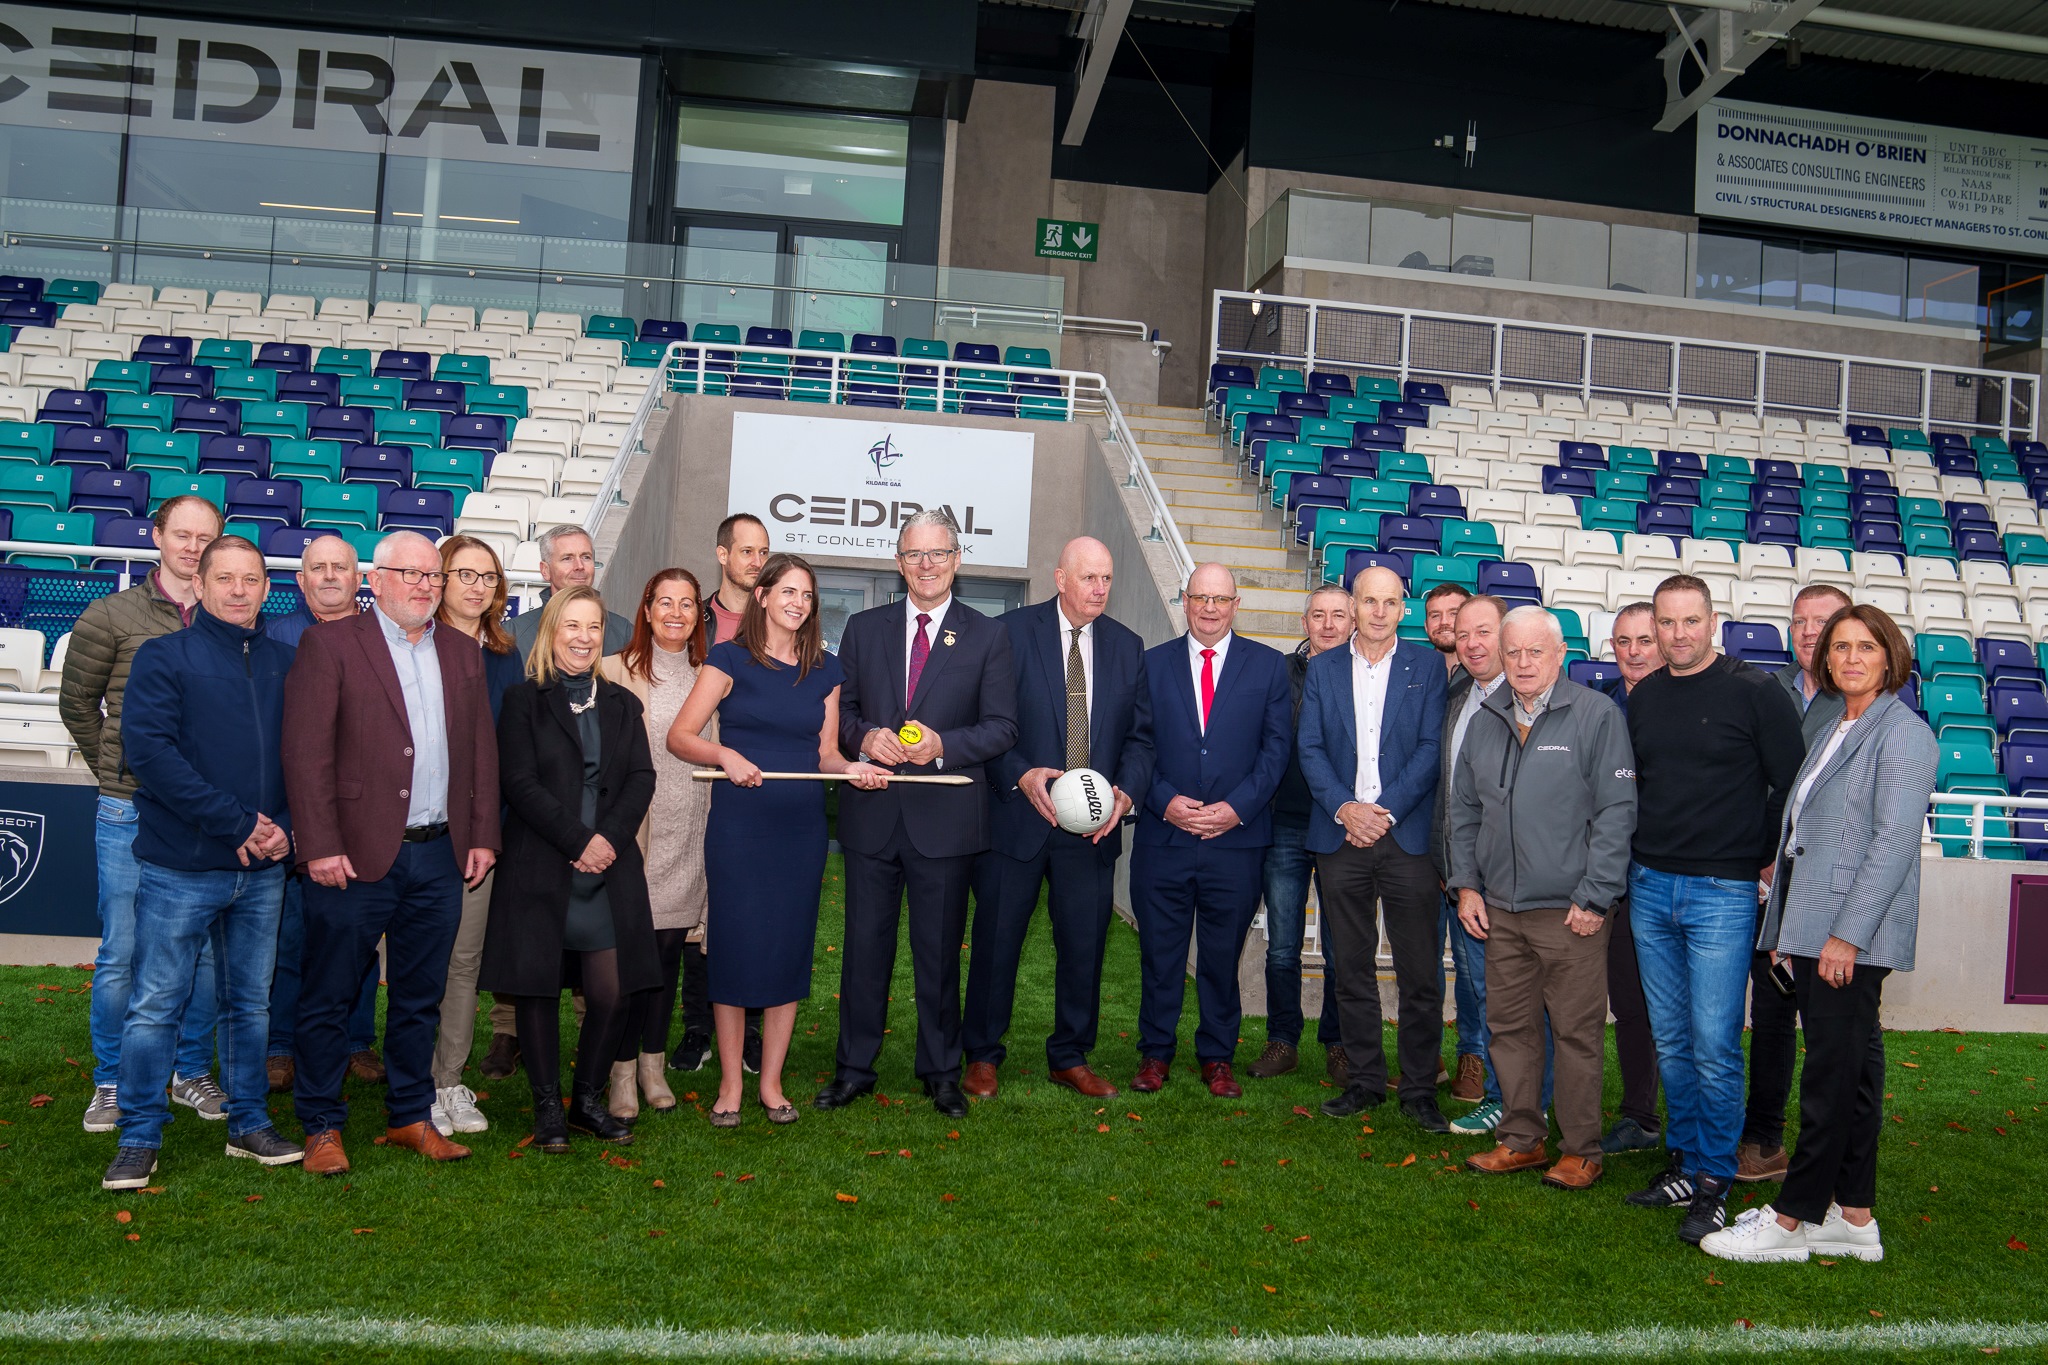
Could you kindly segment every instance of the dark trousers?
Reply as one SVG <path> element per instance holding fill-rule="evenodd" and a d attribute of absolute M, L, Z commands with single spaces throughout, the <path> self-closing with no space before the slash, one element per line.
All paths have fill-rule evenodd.
<path fill-rule="evenodd" d="M 1443 1034 L 1443 965 L 1436 935 L 1442 897 L 1431 857 L 1407 853 L 1389 836 L 1364 849 L 1346 843 L 1335 852 L 1317 855 L 1317 870 L 1322 890 L 1322 927 L 1327 987 L 1336 990 L 1340 1034 L 1349 1065 L 1348 1083 L 1384 1097 L 1387 1083 L 1377 962 L 1381 908 L 1392 954 L 1398 994 L 1398 1051 L 1402 1100 L 1434 1099 Z"/>
<path fill-rule="evenodd" d="M 1608 1006 L 1615 1019 L 1615 1044 L 1622 1081 L 1621 1114 L 1636 1121 L 1647 1132 L 1658 1133 L 1662 1125 L 1657 1109 L 1659 1075 L 1655 1048 L 1630 921 L 1627 897 L 1622 897 L 1606 915 L 1608 927 L 1607 952 Z"/>
<path fill-rule="evenodd" d="M 1058 1071 L 1084 1065 L 1097 1040 L 1103 955 L 1112 911 L 1115 865 L 1102 862 L 1099 848 L 1082 837 L 1055 829 L 1037 856 L 1020 860 L 995 851 L 981 856 L 973 873 L 976 904 L 963 1021 L 964 1058 L 1000 1065 L 1007 1055 L 1004 1039 L 1010 1025 L 1022 952 L 1042 887 L 1046 887 L 1055 954 L 1055 1016 L 1047 1044 L 1048 1068 Z"/>
<path fill-rule="evenodd" d="M 714 1031 L 708 985 L 708 958 L 702 941 L 685 944 L 682 954 L 679 995 L 684 1033 L 699 1033 L 709 1037 Z"/>
<path fill-rule="evenodd" d="M 915 1073 L 926 1082 L 958 1082 L 961 1066 L 960 949 L 967 925 L 969 887 L 975 855 L 933 858 L 918 853 L 899 820 L 886 849 L 871 855 L 844 849 L 846 914 L 842 952 L 837 1073 L 842 1078 L 871 1084 L 888 1021 L 890 987 L 906 893 L 917 1021 Z"/>
<path fill-rule="evenodd" d="M 1800 1089 L 1801 1129 L 1780 1197 L 1773 1202 L 1778 1211 L 1817 1225 L 1824 1220 L 1830 1201 L 1849 1207 L 1871 1208 L 1875 1201 L 1876 1161 L 1882 1118 L 1885 1060 L 1879 1017 L 1882 982 L 1889 969 L 1857 966 L 1850 981 L 1839 988 L 1819 980 L 1814 959 L 1794 958 L 1796 1005 L 1804 1024 L 1806 1055 Z"/>
<path fill-rule="evenodd" d="M 391 870 L 377 882 L 352 882 L 339 891 L 308 882 L 304 889 L 304 939 L 296 1047 L 296 1115 L 307 1134 L 344 1127 L 348 1111 L 341 1092 L 349 1057 L 347 1019 L 380 937 L 385 940 L 387 997 L 385 1039 L 389 1125 L 399 1128 L 428 1119 L 435 1097 L 432 1061 L 448 963 L 460 921 L 463 882 L 452 840 L 446 835 L 427 843 L 403 843 Z"/>
<path fill-rule="evenodd" d="M 1218 848 L 1206 840 L 1191 848 L 1139 845 L 1132 854 L 1130 890 L 1142 957 L 1138 1048 L 1141 1057 L 1172 1061 L 1185 994 L 1185 978 L 1190 942 L 1195 947 L 1198 1014 L 1195 1055 L 1203 1064 L 1234 1060 L 1242 1014 L 1237 967 L 1260 899 L 1261 868 L 1266 850 L 1259 848 Z"/>
<path fill-rule="evenodd" d="M 1770 979 L 1771 953 L 1755 953 L 1751 964 L 1749 1077 L 1742 1143 L 1758 1143 L 1767 1152 L 1781 1148 L 1797 1058 L 1800 1007 L 1796 1000 L 1783 997 Z"/>

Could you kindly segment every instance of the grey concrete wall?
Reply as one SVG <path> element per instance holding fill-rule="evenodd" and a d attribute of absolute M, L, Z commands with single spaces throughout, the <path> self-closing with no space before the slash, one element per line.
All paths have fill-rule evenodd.
<path fill-rule="evenodd" d="M 1033 235 L 1037 217 L 1053 217 L 1051 165 L 1055 90 L 1051 87 L 979 80 L 974 87 L 967 118 L 959 124 L 954 156 L 948 257 L 941 263 L 957 267 L 1046 274 L 1049 263 L 1035 258 Z"/>
<path fill-rule="evenodd" d="M 1195 406 L 1206 369 L 1206 352 L 1200 343 L 1205 307 L 1194 286 L 1206 236 L 1206 201 L 1203 195 L 1112 185 L 1059 181 L 1052 184 L 1052 216 L 1101 224 L 1100 258 L 1094 262 L 1042 262 L 1067 279 L 1065 310 L 1070 315 L 1141 320 L 1175 345 L 1162 366 L 1153 359 L 1149 346 L 1137 342 L 1069 335 L 1064 342 L 1063 366 L 1104 373 L 1121 402 Z"/>
<path fill-rule="evenodd" d="M 1201 310 L 1199 365 L 1201 374 L 1206 377 L 1213 319 L 1210 302 L 1215 291 L 1244 289 L 1249 283 L 1245 278 L 1248 231 L 1254 218 L 1247 213 L 1248 177 L 1241 154 L 1209 190 L 1205 207 L 1203 270 L 1199 306 Z"/>

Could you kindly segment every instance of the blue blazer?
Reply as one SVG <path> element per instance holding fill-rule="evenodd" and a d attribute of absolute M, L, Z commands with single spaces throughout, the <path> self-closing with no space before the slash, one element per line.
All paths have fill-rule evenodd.
<path fill-rule="evenodd" d="M 1259 848 L 1271 845 L 1271 802 L 1291 756 L 1293 741 L 1293 696 L 1285 658 L 1278 650 L 1241 636 L 1232 637 L 1216 687 L 1207 734 L 1199 724 L 1199 704 L 1189 660 L 1189 637 L 1185 634 L 1146 652 L 1145 668 L 1154 726 L 1155 758 L 1151 784 L 1142 802 L 1135 838 L 1137 845 L 1191 847 L 1206 843 L 1225 848 Z M 1205 842 L 1162 819 L 1167 805 L 1180 794 L 1204 803 L 1228 801 L 1243 823 Z"/>
<path fill-rule="evenodd" d="M 1008 612 L 998 620 L 1008 633 L 1017 672 L 1017 738 L 1014 747 L 990 763 L 992 848 L 1015 859 L 1031 859 L 1041 853 L 1053 828 L 1018 789 L 1018 779 L 1032 768 L 1066 769 L 1066 716 L 1065 657 L 1059 645 L 1064 626 L 1055 598 Z M 1096 619 L 1092 637 L 1093 658 L 1090 765 L 1141 806 L 1149 787 L 1154 759 L 1150 702 L 1145 682 L 1144 648 L 1138 634 L 1105 615 Z M 1113 865 L 1122 852 L 1120 829 L 1094 845 L 1103 864 Z"/>
<path fill-rule="evenodd" d="M 1377 803 L 1394 814 L 1394 841 L 1406 852 L 1419 856 L 1429 851 L 1447 688 L 1446 672 L 1438 653 L 1406 641 L 1396 642 L 1382 716 L 1378 766 L 1382 790 Z M 1344 844 L 1344 834 L 1334 812 L 1353 797 L 1358 745 L 1351 678 L 1352 644 L 1311 658 L 1306 673 L 1298 739 L 1299 759 L 1314 801 L 1307 839 L 1310 852 L 1332 853 Z"/>
<path fill-rule="evenodd" d="M 901 601 L 859 612 L 846 621 L 838 654 L 844 674 L 838 711 L 842 751 L 855 756 L 868 733 L 878 727 L 894 732 L 912 718 L 940 733 L 945 748 L 942 763 L 894 769 L 905 773 L 964 775 L 975 780 L 972 788 L 911 784 L 867 793 L 846 784 L 839 793 L 837 837 L 847 850 L 876 855 L 886 848 L 900 819 L 913 847 L 926 858 L 965 856 L 984 852 L 989 846 L 985 764 L 1014 745 L 1016 734 L 1016 694 L 1010 637 L 999 625 L 955 597 L 937 628 L 915 697 L 907 697 L 907 605 Z"/>

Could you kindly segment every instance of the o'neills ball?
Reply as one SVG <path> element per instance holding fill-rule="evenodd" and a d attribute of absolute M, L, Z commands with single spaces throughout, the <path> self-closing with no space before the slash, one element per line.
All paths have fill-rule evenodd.
<path fill-rule="evenodd" d="M 921 742 L 924 736 L 922 729 L 918 724 L 911 722 L 903 725 L 898 732 L 898 739 L 907 746 L 913 746 Z"/>

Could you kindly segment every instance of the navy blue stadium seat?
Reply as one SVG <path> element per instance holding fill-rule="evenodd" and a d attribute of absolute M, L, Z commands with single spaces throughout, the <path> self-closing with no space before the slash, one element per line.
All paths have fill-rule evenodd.
<path fill-rule="evenodd" d="M 642 341 L 658 341 L 667 342 L 688 340 L 688 328 L 682 321 L 649 318 L 642 321 L 637 338 Z"/>
<path fill-rule="evenodd" d="M 1904 544 L 1901 529 L 1897 523 L 1880 521 L 1859 521 L 1853 524 L 1853 536 L 1855 547 L 1858 551 L 1888 553 L 1904 557 Z"/>
<path fill-rule="evenodd" d="M 1946 431 L 1937 431 L 1930 434 L 1931 448 L 1938 453 L 1947 450 L 1958 450 L 1968 454 L 1971 448 L 1967 437 L 1961 433 Z"/>
<path fill-rule="evenodd" d="M 45 395 L 37 416 L 38 422 L 98 427 L 103 426 L 107 407 L 107 394 L 99 391 L 53 389 Z"/>
<path fill-rule="evenodd" d="M 1379 452 L 1345 447 L 1324 447 L 1322 470 L 1323 474 L 1363 478 L 1377 477 Z"/>
<path fill-rule="evenodd" d="M 1597 496 L 1596 483 L 1591 472 L 1581 469 L 1570 469 L 1546 466 L 1540 468 L 1542 491 L 1546 495 L 1559 494 L 1576 498 L 1591 498 Z"/>
<path fill-rule="evenodd" d="M 1403 386 L 1403 398 L 1406 403 L 1421 406 L 1449 406 L 1449 401 L 1442 384 L 1432 381 L 1409 380 Z"/>
<path fill-rule="evenodd" d="M 1405 436 L 1402 428 L 1384 423 L 1356 423 L 1353 430 L 1353 445 L 1359 448 L 1374 449 L 1402 450 L 1405 446 Z"/>
<path fill-rule="evenodd" d="M 1756 483 L 1788 486 L 1796 489 L 1804 486 L 1800 467 L 1792 462 L 1772 459 L 1758 459 L 1753 466 Z"/>
<path fill-rule="evenodd" d="M 883 356 L 895 357 L 898 353 L 897 340 L 891 335 L 856 333 L 852 339 L 851 352 L 856 355 Z M 1254 387 L 1257 380 L 1253 377 L 1246 382 L 1245 387 Z M 1218 368 L 1231 368 L 1244 369 L 1244 367 L 1212 367 L 1212 372 Z M 1245 373 L 1250 374 L 1248 368 Z"/>
<path fill-rule="evenodd" d="M 1895 493 L 1894 485 L 1888 471 L 1869 467 L 1853 467 L 1848 470 L 1848 485 L 1852 494 L 1870 492 Z"/>
<path fill-rule="evenodd" d="M 1852 495 L 1850 502 L 1850 512 L 1853 519 L 1860 521 L 1889 521 L 1896 524 L 1901 522 L 1897 498 L 1888 492 L 1865 492 Z"/>
<path fill-rule="evenodd" d="M 29 302 L 18 300 L 11 300 L 0 304 L 0 325 L 15 327 L 54 327 L 58 314 L 58 305 L 53 302 Z"/>
<path fill-rule="evenodd" d="M 1402 427 L 1428 427 L 1428 415 L 1423 405 L 1412 402 L 1381 402 L 1379 412 L 1380 424 Z"/>
<path fill-rule="evenodd" d="M 1753 512 L 1749 514 L 1747 524 L 1747 539 L 1756 544 L 1774 544 L 1797 548 L 1800 544 L 1800 520 L 1796 508 L 1789 513 L 1775 512 Z"/>
<path fill-rule="evenodd" d="M 792 332 L 787 328 L 767 326 L 750 326 L 745 333 L 745 344 L 752 346 L 787 349 L 794 348 Z"/>
<path fill-rule="evenodd" d="M 1960 530 L 1968 526 L 1981 526 L 1987 528 L 1995 528 L 1995 522 L 1989 508 L 1982 503 L 1966 501 L 1950 501 L 1945 504 L 1945 513 L 1952 528 Z"/>
<path fill-rule="evenodd" d="M 1409 486 L 1409 515 L 1414 516 L 1426 516 L 1463 520 L 1465 513 L 1459 488 L 1448 485 L 1414 484 Z"/>
<path fill-rule="evenodd" d="M 1558 446 L 1558 464 L 1563 467 L 1584 469 L 1603 472 L 1609 468 L 1609 458 L 1605 450 L 1598 444 L 1581 441 L 1559 441 Z"/>
<path fill-rule="evenodd" d="M 308 346 L 295 343 L 280 343 L 273 342 L 261 344 L 256 354 L 254 368 L 271 369 L 283 372 L 310 371 L 313 361 L 312 349 Z M 295 401 L 284 398 L 281 380 L 280 385 L 280 401 Z"/>
<path fill-rule="evenodd" d="M 1955 532 L 1953 542 L 1959 559 L 2006 562 L 2006 555 L 1999 536 L 1992 528 L 1981 526 L 1974 526 Z"/>
<path fill-rule="evenodd" d="M 72 512 L 104 512 L 122 516 L 140 517 L 148 510 L 150 495 L 147 473 L 137 473 L 105 468 L 80 469 L 74 477 L 70 506 Z"/>
<path fill-rule="evenodd" d="M 351 443 L 366 443 L 374 440 L 375 411 L 369 408 L 331 406 L 317 409 L 311 415 L 308 434 L 310 439 L 328 439 Z"/>
<path fill-rule="evenodd" d="M 453 418 L 446 422 L 443 429 L 443 444 L 451 448 L 466 448 L 502 451 L 507 444 L 506 419 L 495 415 L 472 415 Z"/>
<path fill-rule="evenodd" d="M 173 422 L 173 431 L 192 431 L 215 434 L 234 435 L 240 431 L 240 403 L 232 401 L 187 397 L 178 399 Z"/>
<path fill-rule="evenodd" d="M 1354 397 L 1352 381 L 1347 374 L 1317 369 L 1308 376 L 1308 391 L 1328 397 Z M 1244 386 L 1249 387 L 1255 386 L 1256 379 L 1247 382 Z"/>
<path fill-rule="evenodd" d="M 1399 551 L 1414 554 L 1436 555 L 1440 552 L 1442 536 L 1441 525 L 1437 519 L 1426 517 L 1383 517 L 1379 530 L 1379 546 L 1382 551 Z"/>
<path fill-rule="evenodd" d="M 2033 644 L 2023 640 L 1986 636 L 1978 638 L 1977 647 L 1979 661 L 1987 677 L 1994 682 L 2005 677 L 2031 679 L 2038 683 L 2044 678 Z"/>
<path fill-rule="evenodd" d="M 466 388 L 463 384 L 421 380 L 405 384 L 405 406 L 410 409 L 442 412 L 451 415 L 463 414 L 466 398 Z"/>
<path fill-rule="evenodd" d="M 1541 605 L 1541 593 L 1535 570 L 1531 565 L 1501 561 L 1483 562 L 1478 573 L 1478 590 L 1518 604 Z"/>
<path fill-rule="evenodd" d="M 1278 412 L 1298 419 L 1313 416 L 1319 417 L 1328 415 L 1328 400 L 1323 394 L 1304 391 L 1289 390 L 1278 393 Z"/>
<path fill-rule="evenodd" d="M 266 556 L 276 558 L 303 558 L 305 549 L 316 539 L 333 533 L 328 529 L 323 527 L 308 528 L 288 526 L 284 527 L 273 527 L 266 533 L 261 548 Z"/>
<path fill-rule="evenodd" d="M 313 407 L 338 406 L 340 401 L 340 376 L 326 373 L 317 373 L 300 370 L 280 374 L 278 385 L 277 398 L 280 403 L 295 402 Z"/>
<path fill-rule="evenodd" d="M 432 373 L 432 358 L 428 353 L 420 351 L 386 350 L 380 354 L 373 371 L 374 377 L 407 380 L 425 380 L 430 378 Z"/>
<path fill-rule="evenodd" d="M 1368 568 L 1385 568 L 1395 573 L 1406 587 L 1411 579 L 1412 556 L 1404 552 L 1381 550 L 1348 549 L 1346 553 L 1342 581 L 1344 587 L 1349 590 L 1357 574 Z"/>
<path fill-rule="evenodd" d="M 412 452 L 411 447 L 365 443 L 346 448 L 343 453 L 342 476 L 344 482 L 380 484 L 393 489 L 410 488 L 412 481 Z"/>
<path fill-rule="evenodd" d="M 1612 661 L 1577 659 L 1570 662 L 1567 672 L 1569 680 L 1582 686 L 1602 691 L 1610 683 L 1621 678 L 1619 666 Z"/>
<path fill-rule="evenodd" d="M 94 548 L 112 549 L 124 552 L 120 557 L 95 556 L 91 562 L 92 569 L 128 573 L 133 577 L 148 573 L 157 566 L 151 559 L 127 559 L 127 553 L 154 550 L 153 522 L 143 515 L 109 512 L 96 515 L 93 542 Z"/>
<path fill-rule="evenodd" d="M 1751 506 L 1753 510 L 1760 512 L 1774 512 L 1797 516 L 1802 513 L 1801 490 L 1783 484 L 1754 484 L 1752 488 Z"/>
<path fill-rule="evenodd" d="M 958 363 L 998 365 L 1001 359 L 999 346 L 989 343 L 957 342 L 953 350 L 953 360 Z"/>
<path fill-rule="evenodd" d="M 454 513 L 453 493 L 445 489 L 390 488 L 380 495 L 380 529 L 387 531 L 410 529 L 435 537 L 446 536 L 452 532 Z"/>
<path fill-rule="evenodd" d="M 1692 508 L 1678 504 L 1645 504 L 1639 506 L 1637 512 L 1637 529 L 1638 533 L 1682 537 L 1690 536 L 1693 528 Z"/>
<path fill-rule="evenodd" d="M 1739 621 L 1727 621 L 1722 624 L 1722 648 L 1725 653 L 1760 666 L 1776 668 L 1791 662 L 1791 655 L 1785 650 L 1783 639 L 1774 625 Z"/>
<path fill-rule="evenodd" d="M 13 275 L 0 275 L 0 301 L 34 303 L 42 301 L 45 282 L 41 277 Z"/>
<path fill-rule="evenodd" d="M 301 515 L 302 487 L 296 479 L 274 480 L 252 477 L 234 481 L 227 496 L 226 516 L 229 521 L 246 521 L 265 526 L 289 526 L 298 524 Z"/>
<path fill-rule="evenodd" d="M 108 470 L 125 470 L 129 430 L 122 428 L 109 428 L 66 425 L 56 432 L 51 464 Z"/>
<path fill-rule="evenodd" d="M 1656 454 L 1659 473 L 1667 477 L 1681 477 L 1702 481 L 1705 477 L 1704 459 L 1697 453 L 1689 451 L 1659 450 Z"/>
<path fill-rule="evenodd" d="M 156 365 L 187 366 L 191 363 L 194 345 L 190 338 L 167 335 L 146 335 L 139 340 L 132 353 L 131 360 Z"/>
<path fill-rule="evenodd" d="M 2039 744 L 2048 745 L 2048 694 L 2044 694 L 2040 687 L 2024 682 L 1993 684 L 1987 702 L 1988 709 L 2001 734 L 2010 740 L 2022 735 L 2033 735 Z M 2041 778 L 2048 781 L 2048 766 L 2038 772 Z"/>
<path fill-rule="evenodd" d="M 1660 506 L 1695 507 L 1701 504 L 1701 483 L 1697 478 L 1657 475 L 1648 480 L 1649 501 Z"/>
<path fill-rule="evenodd" d="M 213 396 L 214 370 L 209 367 L 197 367 L 181 362 L 156 364 L 152 366 L 151 392 L 170 396 L 207 399 Z"/>
<path fill-rule="evenodd" d="M 1889 435 L 1885 429 L 1871 425 L 1850 423 L 1846 427 L 1846 433 L 1851 444 L 1874 446 L 1890 450 Z"/>

